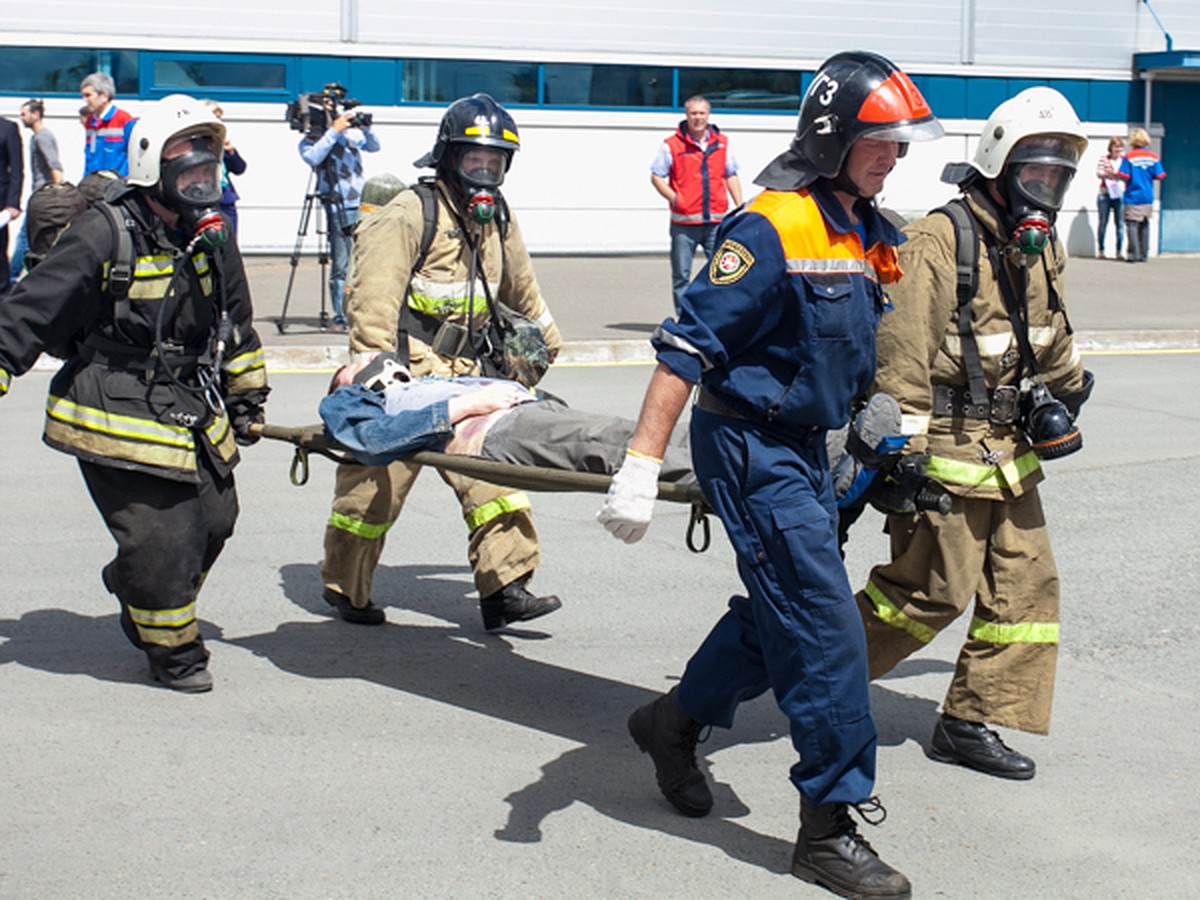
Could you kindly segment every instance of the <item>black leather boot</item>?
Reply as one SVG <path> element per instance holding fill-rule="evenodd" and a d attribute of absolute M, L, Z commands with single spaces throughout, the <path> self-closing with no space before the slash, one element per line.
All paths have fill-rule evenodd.
<path fill-rule="evenodd" d="M 323 593 L 323 598 L 328 604 L 336 609 L 343 620 L 350 623 L 365 625 L 379 625 L 386 621 L 385 613 L 369 599 L 365 605 L 361 607 L 354 606 L 350 598 L 336 591 L 326 588 Z"/>
<path fill-rule="evenodd" d="M 522 622 L 532 620 L 553 612 L 561 607 L 561 602 L 557 596 L 551 595 L 543 597 L 535 596 L 519 582 L 514 582 L 496 592 L 481 599 L 481 611 L 485 630 L 490 631 L 498 629 L 512 622 Z"/>
<path fill-rule="evenodd" d="M 911 896 L 911 885 L 903 874 L 883 862 L 867 841 L 858 834 L 856 825 L 849 815 L 850 806 L 842 803 L 817 804 L 801 796 L 801 824 L 793 856 L 792 874 L 804 881 L 818 884 L 841 896 L 874 900 L 908 900 Z M 882 816 L 871 824 L 880 824 L 887 815 L 876 797 L 855 806 L 861 815 L 874 811 L 882 812 Z"/>
<path fill-rule="evenodd" d="M 210 655 L 200 637 L 193 641 L 178 647 L 170 647 L 144 644 L 151 677 L 169 689 L 184 693 L 204 693 L 212 690 L 214 682 L 211 673 L 206 669 Z"/>
<path fill-rule="evenodd" d="M 935 727 L 926 756 L 936 761 L 962 765 L 998 777 L 1016 780 L 1030 780 L 1036 775 L 1036 764 L 1032 759 L 1008 747 L 1001 739 L 997 733 L 981 723 L 970 722 L 943 714 Z"/>
<path fill-rule="evenodd" d="M 701 817 L 709 813 L 713 805 L 713 797 L 703 774 L 696 764 L 695 751 L 703 725 L 685 714 L 677 701 L 677 688 L 672 688 L 668 693 L 634 711 L 628 719 L 629 732 L 640 749 L 651 756 L 655 766 L 657 782 L 664 796 L 678 810 L 686 816 Z"/>

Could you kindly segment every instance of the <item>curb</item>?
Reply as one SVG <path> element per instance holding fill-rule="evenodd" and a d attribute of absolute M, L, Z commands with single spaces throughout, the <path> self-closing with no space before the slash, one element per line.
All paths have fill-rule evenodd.
<path fill-rule="evenodd" d="M 1077 349 L 1082 353 L 1200 352 L 1200 330 L 1141 330 L 1137 331 L 1077 331 L 1074 336 Z M 555 366 L 648 365 L 654 363 L 656 357 L 648 339 L 615 339 L 611 340 L 586 340 L 565 342 Z M 266 350 L 268 369 L 279 370 L 334 369 L 348 361 L 349 355 L 345 348 L 330 346 L 267 346 Z"/>
<path fill-rule="evenodd" d="M 1200 330 L 1142 330 L 1138 331 L 1077 331 L 1074 336 L 1077 349 L 1082 353 L 1200 352 Z M 571 340 L 564 344 L 555 365 L 572 366 L 648 365 L 654 363 L 655 355 L 648 339 Z M 349 361 L 349 350 L 343 345 L 268 345 L 264 347 L 268 369 L 275 372 L 296 371 L 332 371 Z M 38 371 L 54 371 L 61 365 L 61 360 L 43 355 L 32 369 Z"/>

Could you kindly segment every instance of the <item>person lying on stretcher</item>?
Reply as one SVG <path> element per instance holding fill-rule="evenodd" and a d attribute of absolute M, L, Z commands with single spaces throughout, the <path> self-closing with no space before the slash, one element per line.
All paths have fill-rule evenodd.
<path fill-rule="evenodd" d="M 423 449 L 520 465 L 546 467 L 566 471 L 612 475 L 622 463 L 635 425 L 634 421 L 574 410 L 558 399 L 535 392 L 515 381 L 473 376 L 415 378 L 391 353 L 380 353 L 367 363 L 353 363 L 339 370 L 332 383 L 333 390 L 320 402 L 319 411 L 328 435 L 362 464 L 379 466 Z M 659 481 L 689 484 L 695 481 L 686 439 L 671 442 L 663 462 Z"/>

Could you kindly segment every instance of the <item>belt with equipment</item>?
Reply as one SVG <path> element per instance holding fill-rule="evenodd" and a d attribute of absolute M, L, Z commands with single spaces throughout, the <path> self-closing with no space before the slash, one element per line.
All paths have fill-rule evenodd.
<path fill-rule="evenodd" d="M 945 417 L 983 419 L 998 424 L 1012 424 L 1017 421 L 1020 411 L 1020 390 L 1014 385 L 1004 385 L 988 390 L 987 396 L 977 401 L 968 387 L 942 384 L 934 384 L 932 415 Z"/>

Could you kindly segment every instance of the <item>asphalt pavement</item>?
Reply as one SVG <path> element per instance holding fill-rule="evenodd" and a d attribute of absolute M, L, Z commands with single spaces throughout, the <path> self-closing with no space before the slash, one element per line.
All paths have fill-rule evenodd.
<path fill-rule="evenodd" d="M 389 623 L 371 629 L 335 620 L 320 598 L 321 534 L 332 490 L 333 465 L 315 458 L 306 487 L 289 483 L 290 446 L 266 441 L 248 449 L 238 475 L 243 516 L 198 600 L 217 688 L 209 695 L 185 696 L 152 685 L 142 656 L 126 643 L 98 573 L 114 550 L 72 460 L 39 443 L 48 372 L 19 379 L 3 402 L 6 453 L 0 484 L 8 524 L 0 552 L 0 898 L 361 898 L 753 898 L 830 896 L 787 874 L 798 804 L 786 774 L 794 756 L 782 716 L 768 697 L 744 705 L 733 730 L 715 730 L 699 751 L 715 786 L 716 806 L 708 819 L 683 819 L 657 793 L 651 765 L 625 734 L 627 713 L 671 685 L 740 582 L 719 525 L 707 554 L 685 549 L 686 507 L 661 503 L 647 539 L 632 547 L 611 539 L 593 520 L 601 498 L 592 494 L 537 494 L 533 500 L 544 556 L 534 587 L 563 597 L 560 612 L 493 635 L 483 633 L 454 498 L 431 472 L 420 479 L 390 537 L 375 584 Z M 1098 386 L 1081 420 L 1085 449 L 1048 465 L 1043 495 L 1063 582 L 1063 633 L 1052 733 L 1046 738 L 1005 731 L 1005 740 L 1038 760 L 1037 778 L 1015 784 L 929 761 L 924 754 L 965 621 L 871 687 L 880 740 L 878 791 L 890 814 L 881 828 L 862 828 L 875 847 L 913 880 L 916 898 L 1152 898 L 1200 896 L 1199 852 L 1200 630 L 1191 597 L 1200 578 L 1199 410 L 1192 392 L 1200 377 L 1194 297 L 1200 259 L 1159 259 L 1143 265 L 1073 259 L 1068 271 L 1068 307 Z M 631 353 L 670 308 L 666 257 L 536 260 L 569 347 L 545 386 L 581 408 L 634 417 L 651 367 L 639 357 L 599 364 L 587 355 Z M 275 329 L 289 261 L 251 259 L 251 274 L 274 375 L 269 420 L 282 425 L 308 422 L 345 340 L 303 322 L 319 310 L 308 293 L 293 295 L 294 324 Z M 873 512 L 853 528 L 846 565 L 856 586 L 888 549 Z"/>

